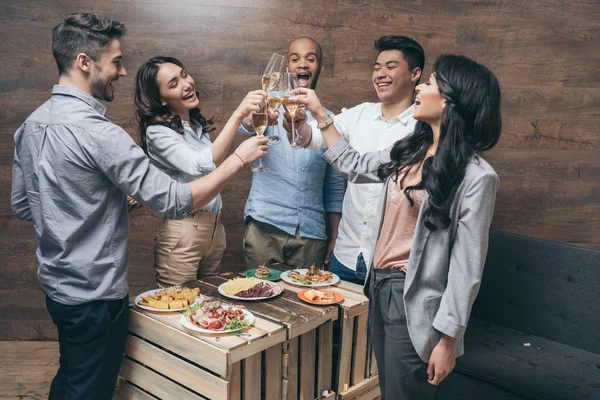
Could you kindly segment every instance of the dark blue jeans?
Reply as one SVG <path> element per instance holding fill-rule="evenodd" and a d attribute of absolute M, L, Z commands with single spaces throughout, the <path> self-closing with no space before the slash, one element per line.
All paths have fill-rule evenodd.
<path fill-rule="evenodd" d="M 73 306 L 61 304 L 46 296 L 46 305 L 54 323 L 58 327 L 59 348 L 60 352 L 59 369 L 51 384 L 49 396 L 49 400 L 111 400 L 121 364 L 125 347 L 128 329 L 128 305 L 129 301 L 128 296 L 120 300 L 100 300 Z"/>
<path fill-rule="evenodd" d="M 329 263 L 329 271 L 336 274 L 343 280 L 357 284 L 363 285 L 365 281 L 367 270 L 365 261 L 361 252 L 357 258 L 356 271 L 352 270 L 348 268 L 337 259 L 334 254 L 331 255 Z"/>

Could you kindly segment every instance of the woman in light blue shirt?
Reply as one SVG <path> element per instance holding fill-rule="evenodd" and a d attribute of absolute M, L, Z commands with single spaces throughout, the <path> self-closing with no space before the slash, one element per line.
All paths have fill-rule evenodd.
<path fill-rule="evenodd" d="M 181 61 L 171 57 L 155 57 L 144 63 L 136 74 L 135 102 L 142 146 L 152 163 L 179 182 L 189 182 L 214 170 L 224 159 L 235 137 L 239 123 L 253 111 L 258 111 L 267 94 L 261 90 L 249 92 L 213 143 L 207 133 L 213 130 L 212 121 L 205 118 L 198 107 L 199 101 L 194 79 L 189 75 Z M 225 232 L 219 218 L 222 205 L 221 195 L 217 195 L 208 205 L 186 218 L 179 220 L 166 218 L 155 239 L 155 260 L 156 281 L 159 287 L 177 285 L 217 273 L 226 245 Z"/>

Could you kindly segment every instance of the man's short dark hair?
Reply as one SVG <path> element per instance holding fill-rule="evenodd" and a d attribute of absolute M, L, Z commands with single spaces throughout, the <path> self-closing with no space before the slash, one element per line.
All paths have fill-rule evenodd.
<path fill-rule="evenodd" d="M 425 54 L 421 45 L 412 38 L 404 36 L 385 35 L 375 41 L 375 49 L 380 53 L 389 50 L 398 50 L 402 52 L 404 60 L 407 62 L 408 66 L 411 71 L 418 67 L 423 70 L 425 62 Z"/>
<path fill-rule="evenodd" d="M 79 53 L 84 53 L 96 62 L 100 55 L 114 38 L 121 38 L 125 31 L 125 26 L 118 21 L 103 17 L 93 13 L 74 13 L 65 17 L 64 22 L 56 26 L 52 31 L 52 51 L 61 75 L 68 72 Z"/>

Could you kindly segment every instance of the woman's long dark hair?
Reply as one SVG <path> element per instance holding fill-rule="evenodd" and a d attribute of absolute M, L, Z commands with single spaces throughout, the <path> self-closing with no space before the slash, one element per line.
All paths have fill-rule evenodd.
<path fill-rule="evenodd" d="M 422 179 L 419 184 L 407 187 L 404 192 L 412 205 L 411 190 L 426 189 L 429 196 L 423 219 L 425 226 L 429 229 L 446 228 L 451 224 L 450 209 L 454 195 L 464 177 L 467 165 L 474 155 L 494 147 L 500 138 L 501 128 L 500 101 L 500 88 L 497 79 L 489 69 L 464 56 L 454 55 L 442 55 L 436 61 L 434 67 L 435 77 L 441 95 L 446 101 L 446 105 L 442 111 L 439 142 L 435 156 L 424 159 L 433 141 L 433 133 L 431 128 L 426 122 L 418 121 L 413 134 L 395 143 L 391 151 L 391 162 L 380 166 L 378 175 L 383 180 L 395 173 L 396 180 L 400 171 L 424 160 L 422 170 Z"/>
<path fill-rule="evenodd" d="M 145 62 L 139 69 L 136 75 L 135 97 L 136 117 L 139 128 L 141 147 L 147 154 L 147 148 L 146 131 L 148 126 L 159 124 L 166 126 L 183 135 L 184 131 L 181 118 L 177 115 L 173 115 L 167 106 L 162 105 L 159 86 L 157 80 L 157 74 L 161 64 L 171 63 L 185 69 L 183 63 L 177 59 L 172 57 L 161 57 L 155 57 Z M 202 115 L 199 108 L 190 109 L 190 118 L 200 123 L 204 132 L 209 132 L 214 130 L 212 118 L 208 120 Z M 199 98 L 199 92 L 195 93 Z"/>

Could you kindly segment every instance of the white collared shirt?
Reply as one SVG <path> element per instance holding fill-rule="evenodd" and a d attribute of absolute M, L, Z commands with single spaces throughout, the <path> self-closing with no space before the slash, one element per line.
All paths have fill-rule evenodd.
<path fill-rule="evenodd" d="M 342 217 L 338 231 L 338 235 L 334 251 L 336 258 L 349 269 L 356 270 L 357 256 L 362 252 L 365 259 L 372 259 L 373 249 L 365 247 L 367 243 L 372 243 L 377 234 L 378 220 L 378 206 L 383 183 L 356 184 L 348 182 L 343 204 Z M 334 116 L 335 126 L 340 134 L 361 154 L 369 152 L 382 150 L 391 146 L 398 140 L 407 136 L 413 132 L 416 122 L 413 116 L 414 104 L 400 114 L 386 122 L 382 114 L 382 103 L 363 103 L 350 109 L 343 109 L 341 114 Z M 309 147 L 315 149 L 322 148 L 324 144 L 323 138 L 315 120 L 309 123 L 312 129 L 312 140 Z"/>

